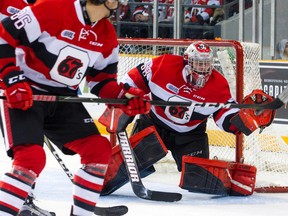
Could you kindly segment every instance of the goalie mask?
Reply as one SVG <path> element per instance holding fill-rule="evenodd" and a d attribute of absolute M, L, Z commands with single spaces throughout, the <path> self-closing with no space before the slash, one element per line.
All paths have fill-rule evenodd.
<path fill-rule="evenodd" d="M 188 71 L 187 80 L 192 86 L 196 88 L 200 88 L 204 87 L 208 80 L 212 72 L 213 56 L 212 52 L 209 46 L 202 42 L 194 42 L 188 47 L 184 53 L 184 59 L 187 65 L 187 67 L 186 65 Z"/>

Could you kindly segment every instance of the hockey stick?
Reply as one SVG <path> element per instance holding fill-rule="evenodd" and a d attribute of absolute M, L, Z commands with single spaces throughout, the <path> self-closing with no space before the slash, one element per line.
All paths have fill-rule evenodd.
<path fill-rule="evenodd" d="M 126 130 L 127 125 L 132 122 L 132 121 L 134 117 L 128 117 L 127 115 L 128 120 L 127 118 L 126 124 L 117 129 L 117 135 L 118 139 L 121 149 L 127 171 L 132 188 L 136 196 L 143 199 L 157 201 L 173 202 L 181 200 L 183 194 L 170 192 L 154 191 L 150 190 L 145 187 L 142 182 L 136 161 Z"/>
<path fill-rule="evenodd" d="M 177 106 L 190 107 L 188 106 L 211 108 L 223 108 L 227 109 L 232 108 L 247 108 L 260 110 L 267 109 L 272 109 L 272 110 L 281 108 L 283 105 L 288 103 L 288 85 L 278 96 L 275 100 L 269 103 L 263 104 L 242 104 L 226 103 L 192 102 L 165 101 L 153 100 L 149 101 L 151 105 L 160 106 Z M 124 99 L 102 98 L 90 98 L 86 97 L 68 96 L 41 95 L 33 95 L 33 100 L 37 101 L 58 102 L 64 102 L 95 103 L 118 104 L 127 104 L 128 99 Z M 0 99 L 7 99 L 3 96 L 0 96 Z"/>
<path fill-rule="evenodd" d="M 96 215 L 109 215 L 118 216 L 125 215 L 128 211 L 128 207 L 124 205 L 118 205 L 120 206 L 104 207 L 99 207 L 97 205 L 94 213 Z M 49 139 L 45 136 L 44 137 L 44 142 L 53 155 L 54 157 L 60 165 L 63 170 L 68 177 L 71 181 L 73 184 L 73 175 L 67 167 L 59 155 L 56 150 L 51 143 Z"/>

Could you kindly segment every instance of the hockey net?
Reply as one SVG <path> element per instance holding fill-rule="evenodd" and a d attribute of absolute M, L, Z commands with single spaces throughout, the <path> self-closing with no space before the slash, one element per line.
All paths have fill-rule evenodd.
<path fill-rule="evenodd" d="M 248 136 L 241 135 L 237 136 L 224 132 L 216 126 L 213 120 L 209 119 L 207 127 L 207 131 L 209 138 L 210 158 L 217 158 L 221 160 L 242 162 L 256 166 L 257 168 L 256 192 L 288 192 L 288 146 L 277 132 L 272 125 L 259 134 L 259 131 L 255 131 L 252 135 Z M 254 89 L 262 89 L 261 82 L 259 65 L 260 55 L 260 48 L 259 44 L 238 42 L 239 41 L 225 40 L 214 41 L 204 40 L 212 48 L 214 56 L 214 67 L 224 75 L 229 83 L 233 97 L 240 103 L 245 95 L 249 94 Z M 120 60 L 118 68 L 119 72 L 119 79 L 132 68 L 148 59 L 164 54 L 171 54 L 182 55 L 185 50 L 194 40 L 133 39 L 119 39 L 120 49 Z M 171 155 L 167 155 L 166 157 L 156 164 L 156 170 L 164 172 L 176 172 L 176 167 Z M 133 125 L 129 125 L 128 133 L 132 126 Z"/>

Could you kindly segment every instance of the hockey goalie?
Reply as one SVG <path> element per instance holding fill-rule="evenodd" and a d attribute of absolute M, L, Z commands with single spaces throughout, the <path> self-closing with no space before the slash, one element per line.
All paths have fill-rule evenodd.
<path fill-rule="evenodd" d="M 211 115 L 218 128 L 233 134 L 244 133 L 247 137 L 256 130 L 260 131 L 271 124 L 275 116 L 275 110 L 262 110 L 210 107 L 193 107 L 193 102 L 235 103 L 231 95 L 228 82 L 220 73 L 213 68 L 213 57 L 211 48 L 202 41 L 191 43 L 182 56 L 166 54 L 149 60 L 132 69 L 120 81 L 127 87 L 137 87 L 150 95 L 151 100 L 180 102 L 187 101 L 192 102 L 190 107 L 172 106 L 152 106 L 149 114 L 140 115 L 134 125 L 132 141 L 136 135 L 141 142 L 133 141 L 132 144 L 142 177 L 153 173 L 153 163 L 165 156 L 168 149 L 171 153 L 181 175 L 180 187 L 191 192 L 197 192 L 221 195 L 250 195 L 254 192 L 256 177 L 256 167 L 247 164 L 211 159 L 209 153 L 208 136 L 206 132 L 207 120 Z M 105 178 L 104 189 L 108 195 L 128 181 L 120 150 L 117 145 L 108 170 L 108 174 Z M 273 98 L 257 88 L 243 99 L 243 104 L 259 104 L 272 102 Z M 143 131 L 153 127 L 153 135 L 158 138 L 152 142 L 143 135 Z M 99 120 L 108 128 L 113 128 L 107 119 L 107 115 Z M 119 119 L 118 123 L 123 122 Z"/>

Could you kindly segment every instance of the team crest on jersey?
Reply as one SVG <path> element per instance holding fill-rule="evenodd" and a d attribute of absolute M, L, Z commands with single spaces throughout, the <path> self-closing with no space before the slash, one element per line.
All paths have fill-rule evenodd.
<path fill-rule="evenodd" d="M 178 88 L 172 84 L 170 83 L 169 82 L 166 86 L 166 88 L 175 93 L 178 94 L 179 90 L 179 88 Z"/>
<path fill-rule="evenodd" d="M 183 92 L 184 93 L 189 94 L 193 92 L 193 90 L 189 87 L 185 85 L 184 85 L 180 87 L 179 91 Z"/>
<path fill-rule="evenodd" d="M 92 44 L 90 45 L 95 46 L 101 47 L 104 45 L 101 43 L 97 42 L 98 38 L 97 34 L 93 31 L 91 30 L 87 30 L 83 28 L 82 28 L 78 39 L 79 41 L 82 40 L 90 40 L 89 44 Z"/>
<path fill-rule="evenodd" d="M 70 46 L 67 46 L 60 50 L 56 63 L 50 71 L 50 75 L 52 79 L 60 83 L 62 83 L 68 86 L 74 86 L 79 85 L 79 84 L 82 80 L 88 67 L 89 67 L 89 61 L 90 61 L 88 53 L 82 50 L 80 50 Z"/>
<path fill-rule="evenodd" d="M 70 30 L 64 30 L 61 32 L 61 36 L 64 38 L 67 38 L 73 40 L 75 36 L 75 32 L 74 32 Z"/>

